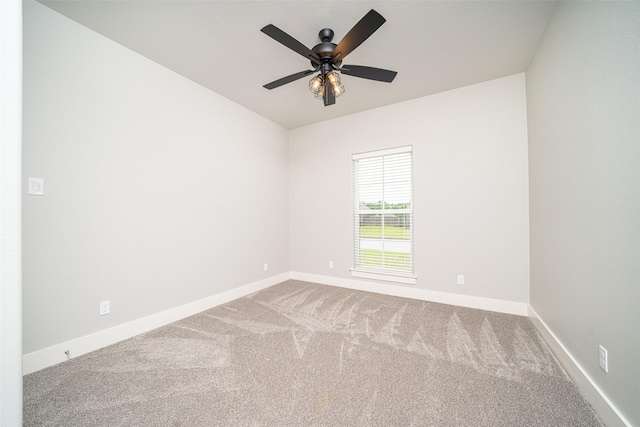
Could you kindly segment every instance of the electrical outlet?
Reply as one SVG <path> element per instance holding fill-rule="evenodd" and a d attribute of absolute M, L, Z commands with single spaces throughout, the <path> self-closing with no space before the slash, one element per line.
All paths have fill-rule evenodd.
<path fill-rule="evenodd" d="M 44 179 L 42 178 L 30 178 L 32 177 L 28 178 L 28 189 L 27 194 L 32 195 L 44 195 Z"/>
<path fill-rule="evenodd" d="M 268 263 L 264 263 L 263 268 L 263 269 L 265 272 L 268 271 Z"/>
<path fill-rule="evenodd" d="M 464 285 L 464 275 L 459 275 L 461 274 L 457 275 L 457 284 L 460 285 Z"/>
<path fill-rule="evenodd" d="M 102 316 L 110 313 L 110 300 L 100 301 L 100 307 L 99 314 Z"/>
<path fill-rule="evenodd" d="M 608 351 L 601 345 L 599 345 L 599 367 L 605 371 L 605 373 L 608 373 Z"/>
<path fill-rule="evenodd" d="M 329 269 L 333 269 L 334 268 L 334 264 L 333 261 L 329 261 Z"/>

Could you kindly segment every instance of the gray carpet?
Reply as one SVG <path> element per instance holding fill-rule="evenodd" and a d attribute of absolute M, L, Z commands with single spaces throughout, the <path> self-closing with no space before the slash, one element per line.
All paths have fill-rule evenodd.
<path fill-rule="evenodd" d="M 296 281 L 286 282 L 108 347 L 24 377 L 24 425 L 29 426 L 437 426 L 599 426 L 603 425 L 557 362 L 528 318 L 382 295 Z"/>

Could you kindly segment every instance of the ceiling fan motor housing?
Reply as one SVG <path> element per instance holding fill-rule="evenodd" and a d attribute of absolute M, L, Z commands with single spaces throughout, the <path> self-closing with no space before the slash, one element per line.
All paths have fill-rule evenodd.
<path fill-rule="evenodd" d="M 319 32 L 319 36 L 321 43 L 313 47 L 312 51 L 321 59 L 322 64 L 327 64 L 332 62 L 332 57 L 334 52 L 337 45 L 331 42 L 334 36 L 334 31 L 328 28 L 324 28 Z M 312 66 L 316 69 L 320 69 L 320 64 L 311 61 Z M 339 67 L 342 61 L 337 61 L 332 65 Z M 325 67 L 322 67 L 324 71 Z"/>

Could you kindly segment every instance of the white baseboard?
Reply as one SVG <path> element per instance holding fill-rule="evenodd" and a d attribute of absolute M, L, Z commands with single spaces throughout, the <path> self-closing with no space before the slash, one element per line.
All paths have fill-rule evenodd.
<path fill-rule="evenodd" d="M 107 346 L 190 316 L 285 281 L 290 278 L 290 273 L 286 272 L 205 298 L 117 326 L 52 346 L 47 348 L 23 355 L 23 375 L 31 373 L 68 360 L 64 352 L 68 350 L 70 357 L 75 357 Z"/>
<path fill-rule="evenodd" d="M 23 375 L 28 374 L 68 360 L 65 351 L 69 350 L 70 357 L 76 357 L 146 332 L 269 287 L 290 279 L 298 280 L 382 294 L 518 315 L 528 315 L 562 365 L 607 426 L 633 427 L 629 423 L 532 308 L 529 304 L 524 303 L 433 291 L 396 285 L 296 272 L 286 272 L 196 301 L 114 327 L 30 353 L 23 356 Z"/>
<path fill-rule="evenodd" d="M 632 427 L 631 423 L 625 418 L 593 380 L 582 366 L 578 362 L 535 311 L 530 305 L 528 308 L 528 314 L 536 328 L 540 333 L 570 377 L 578 387 L 584 396 L 598 414 L 607 427 L 621 426 Z"/>
<path fill-rule="evenodd" d="M 527 315 L 527 304 L 486 298 L 432 291 L 395 285 L 295 272 L 287 272 L 171 309 L 120 325 L 27 354 L 23 355 L 23 374 L 25 375 L 107 346 L 206 310 L 290 279 L 299 280 L 389 295 L 506 313 L 520 315 Z M 64 353 L 69 350 L 69 357 Z"/>
<path fill-rule="evenodd" d="M 335 277 L 303 273 L 299 272 L 290 272 L 292 279 L 359 290 L 394 296 L 402 297 L 472 308 L 524 316 L 528 314 L 527 308 L 528 304 L 524 303 L 465 295 L 426 290 L 413 287 L 401 286 L 396 284 L 390 285 L 381 283 Z"/>

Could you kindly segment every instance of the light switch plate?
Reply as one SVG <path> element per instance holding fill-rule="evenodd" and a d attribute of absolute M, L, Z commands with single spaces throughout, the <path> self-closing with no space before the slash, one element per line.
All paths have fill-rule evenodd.
<path fill-rule="evenodd" d="M 30 178 L 32 177 L 28 178 L 28 194 L 31 195 L 44 195 L 44 179 L 42 178 Z"/>

